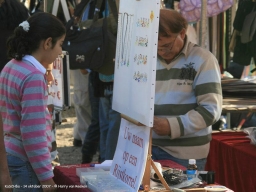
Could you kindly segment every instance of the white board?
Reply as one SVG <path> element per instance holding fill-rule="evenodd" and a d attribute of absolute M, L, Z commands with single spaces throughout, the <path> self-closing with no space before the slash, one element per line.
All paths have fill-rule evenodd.
<path fill-rule="evenodd" d="M 115 63 L 114 85 L 113 100 L 113 109 L 136 120 L 145 125 L 151 127 L 153 126 L 154 106 L 155 84 L 156 68 L 157 52 L 158 32 L 159 20 L 160 0 L 121 0 L 120 3 L 118 21 L 118 26 L 117 45 Z"/>
<path fill-rule="evenodd" d="M 54 79 L 52 83 L 49 87 L 49 95 L 52 97 L 51 102 L 54 106 L 56 110 L 64 110 L 70 107 L 71 106 L 70 99 L 70 85 L 69 76 L 70 78 L 69 69 L 69 57 L 67 51 L 62 51 L 63 55 L 58 57 L 53 63 L 53 67 L 52 72 Z"/>
<path fill-rule="evenodd" d="M 137 126 L 134 124 L 129 122 L 122 118 L 119 134 L 118 142 L 116 150 L 110 171 L 110 175 L 111 175 L 118 179 L 118 181 L 124 183 L 129 187 L 131 191 L 137 192 L 141 184 L 144 173 L 147 160 L 149 143 L 150 128 L 145 126 Z"/>

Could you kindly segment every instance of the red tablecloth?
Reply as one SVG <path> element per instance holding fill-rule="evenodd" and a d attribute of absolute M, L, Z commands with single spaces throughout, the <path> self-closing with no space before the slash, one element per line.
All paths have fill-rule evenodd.
<path fill-rule="evenodd" d="M 247 138 L 245 133 L 241 132 L 222 132 L 218 133 L 213 133 L 209 155 L 207 159 L 206 170 L 210 171 L 211 170 L 215 171 L 215 182 L 225 186 L 237 192 L 256 192 L 256 146 L 250 144 L 250 139 Z"/>
<path fill-rule="evenodd" d="M 91 191 L 87 188 L 81 188 L 80 181 L 79 177 L 76 174 L 76 168 L 81 167 L 89 167 L 90 164 L 80 164 L 76 165 L 58 166 L 57 165 L 54 169 L 54 180 L 58 187 L 57 191 L 60 192 L 64 191 L 73 192 L 89 192 Z M 178 169 L 186 170 L 186 168 L 172 161 L 168 160 L 161 160 L 156 162 L 160 162 L 163 167 L 177 168 Z"/>
<path fill-rule="evenodd" d="M 78 164 L 76 165 L 57 166 L 54 169 L 54 178 L 53 178 L 55 182 L 58 186 L 57 191 L 59 192 L 59 191 L 78 192 L 78 191 L 85 192 L 89 192 L 91 191 L 87 188 L 80 188 L 76 187 L 72 188 L 71 187 L 75 185 L 80 185 L 80 179 L 76 174 L 76 168 L 83 167 L 88 167 L 91 165 L 89 164 Z M 61 188 L 62 186 L 66 188 Z"/>

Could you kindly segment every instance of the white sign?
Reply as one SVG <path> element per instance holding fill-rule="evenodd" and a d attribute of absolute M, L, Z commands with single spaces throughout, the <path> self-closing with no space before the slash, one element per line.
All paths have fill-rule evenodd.
<path fill-rule="evenodd" d="M 122 118 L 120 128 L 118 141 L 116 150 L 110 171 L 110 174 L 125 184 L 130 187 L 131 191 L 135 191 L 137 192 L 141 184 L 145 169 L 147 159 L 149 143 L 150 128 L 145 126 L 137 126 L 134 124 L 129 122 Z"/>
<path fill-rule="evenodd" d="M 52 83 L 49 88 L 49 93 L 52 97 L 53 99 L 52 101 L 53 105 L 57 107 L 62 109 L 63 107 L 64 100 L 63 89 L 63 64 L 62 60 L 63 61 L 61 57 L 59 57 L 53 62 L 53 66 L 52 73 L 54 77 L 54 81 Z"/>
<path fill-rule="evenodd" d="M 117 45 L 115 63 L 114 85 L 113 102 L 113 109 L 129 117 L 134 119 L 147 126 L 152 127 L 153 125 L 154 108 L 155 86 L 156 66 L 159 18 L 160 0 L 120 0 L 119 11 L 118 24 Z"/>

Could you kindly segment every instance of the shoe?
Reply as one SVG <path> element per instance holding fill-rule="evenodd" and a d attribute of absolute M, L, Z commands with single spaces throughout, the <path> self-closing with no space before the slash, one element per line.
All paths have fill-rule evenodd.
<path fill-rule="evenodd" d="M 99 153 L 98 159 L 98 163 L 101 163 L 105 160 L 102 160 L 100 155 Z"/>
<path fill-rule="evenodd" d="M 84 164 L 91 163 L 93 159 L 93 155 L 82 155 L 82 160 L 81 164 Z"/>
<path fill-rule="evenodd" d="M 73 146 L 77 147 L 81 147 L 82 145 L 82 141 L 77 139 L 74 139 L 73 142 Z"/>

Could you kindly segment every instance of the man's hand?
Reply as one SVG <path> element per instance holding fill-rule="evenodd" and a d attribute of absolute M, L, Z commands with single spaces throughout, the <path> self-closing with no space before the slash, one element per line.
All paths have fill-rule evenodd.
<path fill-rule="evenodd" d="M 52 70 L 47 70 L 45 76 L 46 76 L 47 84 L 50 85 L 51 85 L 54 80 L 54 77 L 52 73 Z"/>
<path fill-rule="evenodd" d="M 161 136 L 170 135 L 171 133 L 170 126 L 168 120 L 166 118 L 162 118 L 154 116 L 153 130 L 156 134 Z"/>
<path fill-rule="evenodd" d="M 50 180 L 42 181 L 40 182 L 42 186 L 44 192 L 53 192 L 57 191 L 57 188 L 53 180 L 54 179 L 48 179 Z"/>
<path fill-rule="evenodd" d="M 88 72 L 86 69 L 80 69 L 81 73 L 85 75 L 89 73 Z"/>

